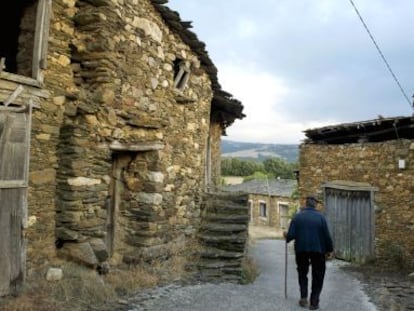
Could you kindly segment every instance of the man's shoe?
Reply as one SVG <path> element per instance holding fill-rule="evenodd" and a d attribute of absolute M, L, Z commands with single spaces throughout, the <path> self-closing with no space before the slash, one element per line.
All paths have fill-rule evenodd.
<path fill-rule="evenodd" d="M 309 310 L 315 310 L 319 309 L 319 305 L 310 305 L 309 308 Z"/>
<path fill-rule="evenodd" d="M 299 301 L 299 305 L 302 307 L 306 308 L 308 306 L 308 302 L 306 298 L 301 298 Z"/>

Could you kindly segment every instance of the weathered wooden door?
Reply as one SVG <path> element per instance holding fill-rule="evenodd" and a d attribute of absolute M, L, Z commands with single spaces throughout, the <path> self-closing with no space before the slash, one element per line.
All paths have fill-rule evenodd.
<path fill-rule="evenodd" d="M 289 225 L 289 205 L 285 203 L 278 203 L 279 207 L 280 223 L 280 228 L 285 229 L 287 229 Z"/>
<path fill-rule="evenodd" d="M 26 253 L 25 240 L 23 236 L 23 230 L 26 225 L 27 213 L 28 166 L 29 162 L 29 156 L 31 117 L 31 106 L 18 108 L 14 107 L 6 107 L 0 103 L 0 238 L 0 296 L 6 295 L 17 292 L 24 281 Z"/>
<path fill-rule="evenodd" d="M 106 235 L 106 243 L 107 249 L 109 254 L 112 255 L 114 251 L 116 242 L 116 236 L 118 228 L 117 222 L 119 221 L 118 218 L 119 208 L 121 200 L 121 193 L 124 188 L 122 173 L 125 168 L 130 163 L 132 158 L 131 154 L 125 153 L 115 153 L 113 156 L 112 176 L 110 188 L 110 196 L 107 202 L 107 217 L 106 226 L 107 230 Z"/>
<path fill-rule="evenodd" d="M 374 248 L 375 226 L 373 199 L 373 188 L 365 187 L 354 187 L 330 184 L 329 186 L 325 185 L 325 207 L 328 224 L 334 243 L 336 257 L 347 261 L 360 262 L 365 262 L 374 257 Z"/>

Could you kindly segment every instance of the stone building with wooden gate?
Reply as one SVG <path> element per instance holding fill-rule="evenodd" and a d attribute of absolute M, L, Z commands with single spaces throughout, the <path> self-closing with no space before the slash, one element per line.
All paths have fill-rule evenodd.
<path fill-rule="evenodd" d="M 304 196 L 309 193 L 319 193 L 324 201 L 323 205 L 334 240 L 336 252 L 339 257 L 349 261 L 366 262 L 376 258 L 379 262 L 414 267 L 414 239 L 411 233 L 414 227 L 414 117 L 393 117 L 343 124 L 305 130 L 306 139 L 300 146 L 299 192 Z"/>
<path fill-rule="evenodd" d="M 167 256 L 172 249 L 185 251 L 189 241 L 196 239 L 201 217 L 202 194 L 216 185 L 220 171 L 220 138 L 235 120 L 244 118 L 242 104 L 223 90 L 217 80 L 217 69 L 206 52 L 205 46 L 190 29 L 191 23 L 183 21 L 160 0 L 25 0 L 9 4 L 9 8 L 0 12 L 3 34 L 0 49 L 0 220 L 2 231 L 0 269 L 0 295 L 11 293 L 23 283 L 26 272 L 52 263 L 58 255 L 95 267 L 105 262 L 115 264 Z"/>

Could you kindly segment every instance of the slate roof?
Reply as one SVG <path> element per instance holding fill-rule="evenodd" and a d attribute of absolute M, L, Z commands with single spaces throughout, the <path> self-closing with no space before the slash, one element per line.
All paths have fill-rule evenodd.
<path fill-rule="evenodd" d="M 236 192 L 245 192 L 251 194 L 258 194 L 276 196 L 286 197 L 290 197 L 296 188 L 297 182 L 296 180 L 284 179 L 271 179 L 267 181 L 265 180 L 253 180 L 239 184 L 231 185 L 223 187 L 222 188 L 223 191 Z"/>
<path fill-rule="evenodd" d="M 319 128 L 305 130 L 304 132 L 307 138 L 303 143 L 333 144 L 337 144 L 365 142 L 379 142 L 404 138 L 409 139 L 414 139 L 414 116 L 401 116 L 386 118 L 381 117 L 377 119 L 327 126 Z"/>
<path fill-rule="evenodd" d="M 151 0 L 152 3 L 161 15 L 168 27 L 173 31 L 188 45 L 199 58 L 201 63 L 201 67 L 206 71 L 210 78 L 214 94 L 213 93 L 212 108 L 212 118 L 222 124 L 225 128 L 229 126 L 237 119 L 241 119 L 245 117 L 243 113 L 243 106 L 241 102 L 222 89 L 218 81 L 217 73 L 218 71 L 208 54 L 205 48 L 205 43 L 199 40 L 196 34 L 188 29 L 192 28 L 191 22 L 187 21 L 182 21 L 178 12 L 172 10 L 165 5 L 169 0 Z"/>

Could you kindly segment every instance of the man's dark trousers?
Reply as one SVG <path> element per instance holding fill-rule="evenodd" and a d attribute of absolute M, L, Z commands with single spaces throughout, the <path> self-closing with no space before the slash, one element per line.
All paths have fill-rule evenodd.
<path fill-rule="evenodd" d="M 300 289 L 301 293 L 301 298 L 308 298 L 308 279 L 309 265 L 313 266 L 312 267 L 312 286 L 310 300 L 311 305 L 316 306 L 319 304 L 319 297 L 322 290 L 325 272 L 326 267 L 325 260 L 325 255 L 321 253 L 313 252 L 301 252 L 296 254 L 296 260 L 299 282 Z"/>

